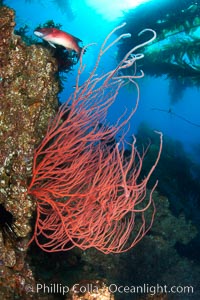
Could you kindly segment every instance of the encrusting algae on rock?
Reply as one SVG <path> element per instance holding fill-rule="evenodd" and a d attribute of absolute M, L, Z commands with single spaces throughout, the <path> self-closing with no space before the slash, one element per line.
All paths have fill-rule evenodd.
<path fill-rule="evenodd" d="M 59 84 L 55 77 L 57 69 L 56 61 L 52 57 L 48 50 L 38 45 L 32 45 L 28 46 L 22 41 L 20 36 L 16 36 L 13 32 L 15 24 L 14 19 L 15 16 L 14 11 L 2 5 L 0 8 L 0 94 L 1 98 L 0 105 L 0 214 L 0 286 L 3 287 L 0 292 L 0 299 L 6 299 L 13 296 L 13 294 L 22 296 L 26 291 L 26 281 L 30 284 L 33 280 L 31 271 L 24 261 L 26 253 L 26 245 L 28 241 L 28 235 L 31 230 L 30 219 L 35 208 L 35 204 L 31 198 L 27 194 L 28 181 L 31 176 L 33 153 L 35 148 L 39 143 L 45 134 L 49 120 L 55 112 L 58 106 L 57 96 L 59 89 Z"/>

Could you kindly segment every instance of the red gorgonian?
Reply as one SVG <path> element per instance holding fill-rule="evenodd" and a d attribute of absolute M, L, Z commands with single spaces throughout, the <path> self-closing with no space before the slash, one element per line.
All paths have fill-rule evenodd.
<path fill-rule="evenodd" d="M 135 138 L 131 148 L 130 157 L 125 157 L 125 132 L 117 143 L 114 141 L 116 135 L 130 119 L 137 109 L 139 98 L 139 88 L 134 78 L 143 77 L 143 72 L 138 73 L 136 69 L 136 62 L 142 58 L 144 54 L 134 54 L 135 50 L 151 42 L 156 36 L 155 32 L 149 29 L 153 34 L 152 39 L 131 49 L 120 63 L 114 69 L 100 75 L 96 75 L 100 70 L 99 66 L 102 56 L 114 45 L 129 34 L 123 34 L 109 43 L 111 36 L 126 24 L 122 24 L 114 29 L 108 36 L 101 47 L 94 67 L 88 78 L 84 83 L 80 85 L 80 78 L 84 68 L 81 55 L 79 68 L 74 92 L 68 100 L 60 108 L 56 116 L 50 123 L 46 135 L 40 145 L 35 151 L 33 165 L 33 174 L 28 193 L 36 198 L 37 206 L 37 216 L 33 238 L 40 248 L 48 252 L 65 251 L 71 249 L 76 246 L 84 250 L 93 247 L 105 253 L 119 253 L 128 250 L 141 240 L 152 226 L 155 210 L 152 194 L 157 184 L 157 181 L 147 197 L 147 183 L 159 160 L 162 147 L 162 134 L 160 133 L 160 147 L 156 161 L 145 178 L 139 180 L 143 162 L 144 154 L 140 155 L 135 146 Z M 105 121 L 108 109 L 116 99 L 120 89 L 128 83 L 132 83 L 136 87 L 137 93 L 136 103 L 132 111 L 123 122 L 121 117 L 114 126 L 108 126 Z M 126 75 L 122 70 L 131 68 L 136 70 L 133 75 Z M 151 216 L 146 220 L 145 212 L 151 210 Z"/>

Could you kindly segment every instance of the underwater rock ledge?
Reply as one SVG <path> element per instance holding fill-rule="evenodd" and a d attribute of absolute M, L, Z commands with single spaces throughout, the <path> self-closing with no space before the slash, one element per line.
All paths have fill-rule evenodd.
<path fill-rule="evenodd" d="M 58 105 L 57 95 L 59 91 L 59 84 L 55 77 L 57 66 L 56 62 L 48 50 L 38 45 L 27 45 L 22 41 L 21 37 L 14 34 L 15 18 L 14 11 L 5 6 L 0 6 L 0 94 L 1 98 L 0 105 L 0 202 L 1 209 L 0 236 L 0 284 L 1 288 L 0 295 L 0 299 L 9 299 L 14 295 L 22 296 L 27 293 L 27 282 L 32 285 L 34 281 L 31 270 L 25 262 L 26 246 L 31 228 L 30 221 L 36 205 L 27 193 L 28 182 L 31 175 L 33 155 L 35 147 L 39 144 L 46 132 L 48 121 L 56 112 Z"/>

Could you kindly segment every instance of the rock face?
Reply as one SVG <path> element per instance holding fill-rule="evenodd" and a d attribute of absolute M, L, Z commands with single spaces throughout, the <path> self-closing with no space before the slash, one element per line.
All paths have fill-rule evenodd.
<path fill-rule="evenodd" d="M 48 50 L 38 45 L 27 45 L 23 43 L 20 36 L 16 36 L 13 31 L 15 25 L 14 18 L 15 16 L 14 11 L 4 6 L 0 6 L 0 12 L 0 110 L 0 220 L 0 269 L 1 267 L 0 285 L 6 287 L 4 295 L 0 290 L 0 298 L 7 299 L 7 293 L 12 295 L 11 289 L 16 294 L 21 294 L 20 280 L 26 282 L 25 278 L 27 272 L 31 273 L 24 261 L 26 250 L 26 244 L 29 239 L 29 234 L 31 230 L 30 219 L 34 210 L 35 206 L 34 200 L 27 195 L 27 186 L 31 175 L 33 155 L 35 147 L 40 143 L 46 131 L 49 119 L 53 116 L 58 106 L 57 96 L 59 89 L 58 81 L 54 78 L 57 70 L 56 62 Z M 18 276 L 22 279 L 16 278 L 16 270 L 18 270 Z"/>

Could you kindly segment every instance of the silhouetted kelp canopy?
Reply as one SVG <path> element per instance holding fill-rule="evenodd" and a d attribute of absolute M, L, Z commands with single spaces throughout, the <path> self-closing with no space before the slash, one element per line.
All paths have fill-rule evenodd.
<path fill-rule="evenodd" d="M 145 28 L 151 28 L 157 32 L 157 39 L 150 44 L 146 46 L 143 52 L 145 56 L 141 63 L 142 63 L 141 67 L 146 74 L 157 76 L 166 75 L 171 80 L 170 87 L 171 101 L 176 102 L 182 95 L 182 91 L 188 86 L 200 86 L 200 54 L 199 50 L 200 44 L 200 3 L 196 1 L 170 1 L 160 1 L 159 4 L 155 1 L 149 2 L 141 5 L 124 14 L 124 19 L 127 23 L 126 30 L 131 33 L 132 37 L 129 39 L 124 39 L 119 46 L 118 59 L 120 60 L 128 50 L 134 45 L 143 42 L 143 39 L 149 38 L 146 35 L 138 36 L 138 33 Z"/>

